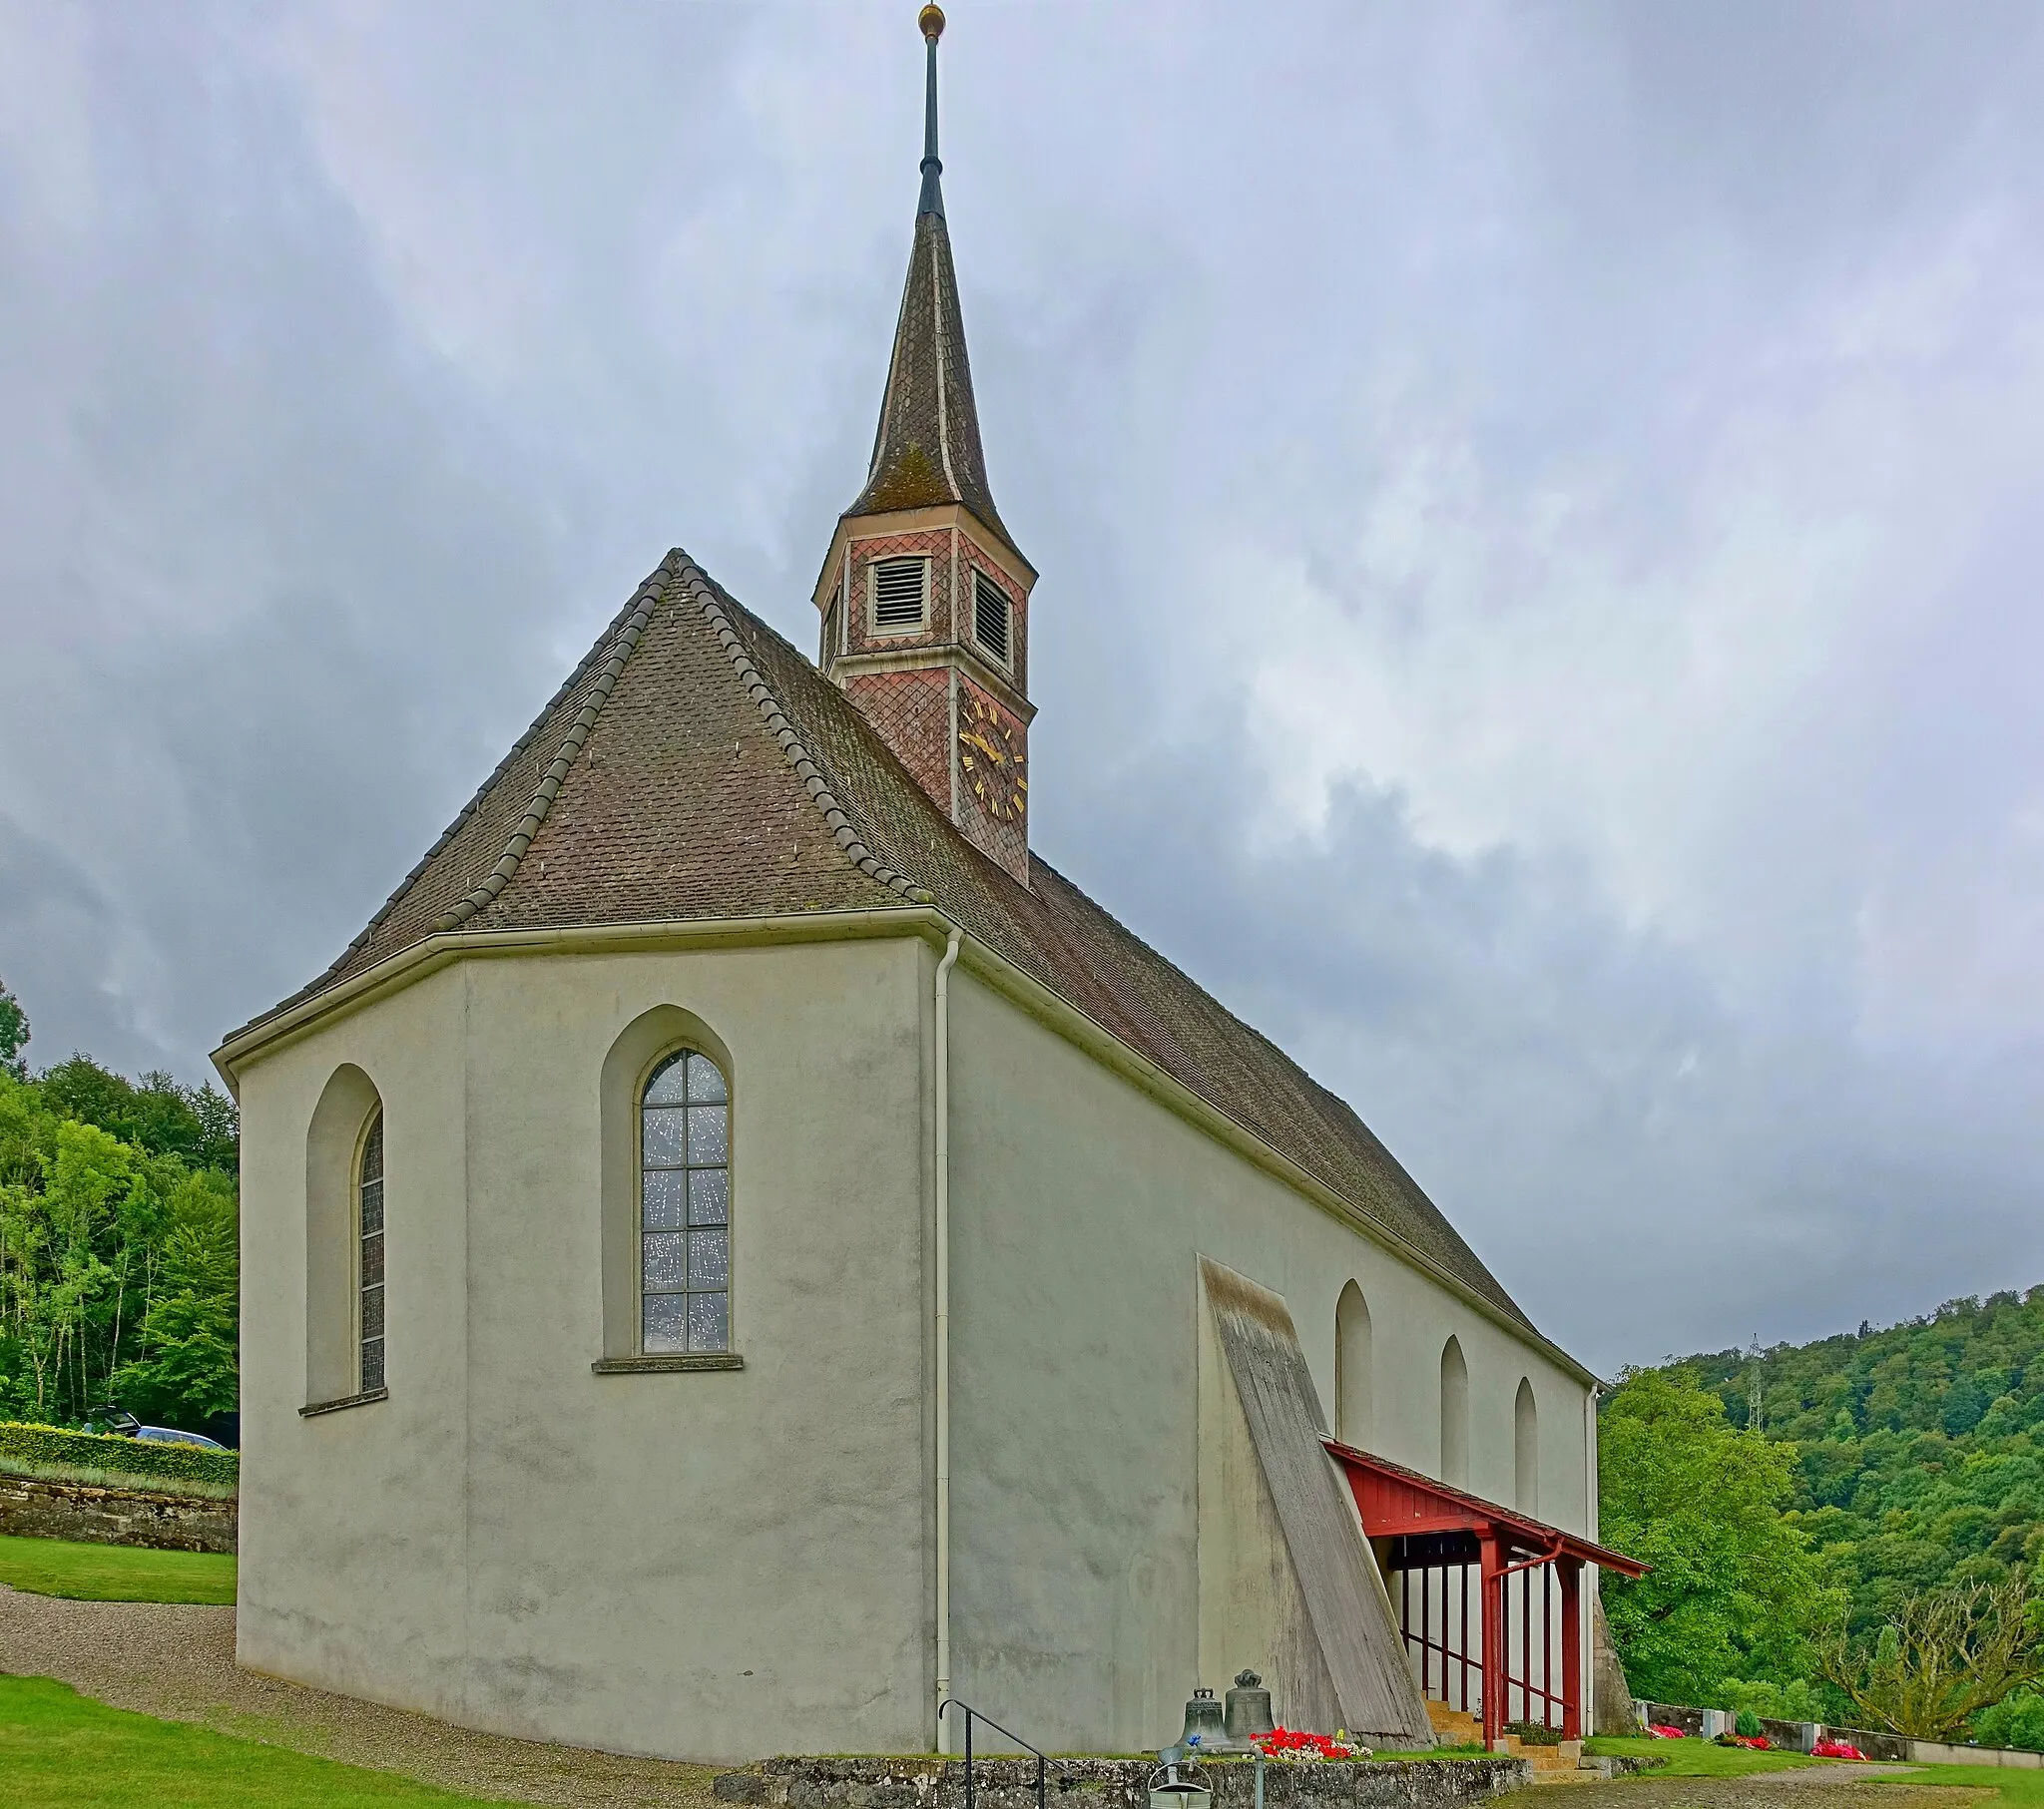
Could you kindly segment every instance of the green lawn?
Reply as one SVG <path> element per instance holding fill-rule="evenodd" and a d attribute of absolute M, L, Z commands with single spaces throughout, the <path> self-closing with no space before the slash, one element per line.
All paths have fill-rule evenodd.
<path fill-rule="evenodd" d="M 410 1780 L 103 1705 L 50 1678 L 0 1676 L 0 1809 L 42 1809 L 59 1804 L 87 1809 L 342 1809 L 363 1805 L 472 1805 L 480 1799 L 458 1796 Z"/>
<path fill-rule="evenodd" d="M 1667 1761 L 1649 1775 L 1656 1777 L 1737 1776 L 1760 1772 L 1849 1762 L 1818 1760 L 1801 1754 L 1722 1746 L 1699 1738 L 1676 1739 L 1594 1737 L 1586 1742 L 1585 1751 L 1592 1756 L 1649 1756 Z"/>
<path fill-rule="evenodd" d="M 236 1597 L 237 1561 L 233 1556 L 152 1550 L 25 1537 L 0 1536 L 0 1583 L 24 1591 L 79 1599 L 234 1604 Z"/>
<path fill-rule="evenodd" d="M 1647 1775 L 1661 1777 L 1740 1775 L 1760 1771 L 1823 1765 L 1851 1768 L 1852 1761 L 1816 1760 L 1799 1754 L 1727 1748 L 1696 1738 L 1679 1740 L 1596 1738 L 1586 1743 L 1586 1752 L 1601 1756 L 1648 1753 L 1668 1759 L 1667 1766 Z M 1880 1782 L 1966 1788 L 1988 1787 L 2000 1792 L 2007 1809 L 2044 1809 L 2044 1769 L 1936 1764 L 1883 1774 Z"/>
<path fill-rule="evenodd" d="M 2044 1809 L 2044 1769 L 1967 1766 L 1939 1764 L 1914 1768 L 1906 1774 L 1892 1774 L 1882 1781 L 1933 1786 L 1987 1787 L 1999 1791 L 2008 1809 Z"/>

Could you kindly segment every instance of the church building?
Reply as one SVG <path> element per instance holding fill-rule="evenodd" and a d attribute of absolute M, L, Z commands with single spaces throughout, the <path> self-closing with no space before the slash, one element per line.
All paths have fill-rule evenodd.
<path fill-rule="evenodd" d="M 1353 1111 L 1115 919 L 1031 847 L 1030 761 L 1032 629 L 1099 605 L 1045 586 L 995 502 L 982 446 L 937 157 L 937 7 L 923 8 L 928 116 L 908 272 L 863 488 L 819 544 L 814 660 L 776 635 L 682 550 L 662 558 L 523 735 L 338 961 L 216 1053 L 243 1110 L 243 1469 L 239 1659 L 254 1669 L 516 1736 L 707 1761 L 788 1752 L 919 1752 L 955 1744 L 961 1699 L 1050 1750 L 1137 1751 L 1175 1738 L 1189 1693 L 1259 1670 L 1283 1722 L 1402 1747 L 1524 1719 L 1581 1727 L 1595 1569 L 1627 1562 L 1596 1546 L 1594 1376 L 1545 1337 Z"/>

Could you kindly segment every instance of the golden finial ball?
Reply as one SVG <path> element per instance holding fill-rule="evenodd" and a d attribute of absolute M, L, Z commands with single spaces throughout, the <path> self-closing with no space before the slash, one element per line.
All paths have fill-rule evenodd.
<path fill-rule="evenodd" d="M 925 39 L 933 42 L 941 36 L 945 25 L 945 16 L 939 5 L 926 3 L 921 9 L 918 21 L 921 32 Z"/>

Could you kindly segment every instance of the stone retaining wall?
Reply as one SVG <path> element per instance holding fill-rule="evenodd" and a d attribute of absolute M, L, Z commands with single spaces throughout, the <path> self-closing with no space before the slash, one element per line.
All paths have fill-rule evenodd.
<path fill-rule="evenodd" d="M 238 1543 L 238 1504 L 234 1501 L 111 1488 L 0 1475 L 0 1534 L 51 1538 L 134 1547 L 235 1554 Z"/>
<path fill-rule="evenodd" d="M 1866 1759 L 1894 1763 L 1932 1764 L 1947 1763 L 2044 1769 L 2044 1754 L 2013 1750 L 1967 1746 L 1915 1739 L 1889 1732 L 1825 1724 L 1791 1722 L 1761 1718 L 1762 1732 L 1780 1748 L 1806 1753 L 1821 1739 L 1840 1740 L 1855 1747 Z M 1644 1721 L 1678 1726 L 1693 1736 L 1708 1738 L 1736 1730 L 1737 1715 L 1732 1712 L 1642 1701 L 1634 1705 Z"/>
<path fill-rule="evenodd" d="M 1496 1756 L 1464 1759 L 1267 1764 L 1265 1770 L 1267 1809 L 1452 1809 L 1533 1784 L 1533 1768 L 1525 1759 Z M 963 1809 L 964 1765 L 958 1759 L 782 1757 L 717 1777 L 714 1791 L 720 1801 L 799 1809 Z M 1147 1786 L 1154 1759 L 1053 1759 L 1047 1789 L 1047 1809 L 1147 1809 Z M 1035 1759 L 1002 1758 L 975 1761 L 975 1804 L 986 1809 L 1035 1809 Z M 1252 1809 L 1255 1767 L 1248 1761 L 1211 1761 L 1189 1770 L 1214 1791 L 1210 1809 Z"/>
<path fill-rule="evenodd" d="M 2018 1749 L 1982 1748 L 1919 1740 L 1909 1742 L 1913 1761 L 1924 1764 L 1943 1763 L 2018 1768 L 2044 1768 L 2044 1753 Z"/>

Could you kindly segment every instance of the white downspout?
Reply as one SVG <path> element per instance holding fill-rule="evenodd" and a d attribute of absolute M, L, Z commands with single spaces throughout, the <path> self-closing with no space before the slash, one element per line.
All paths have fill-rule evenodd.
<path fill-rule="evenodd" d="M 947 1753 L 946 1723 L 940 1709 L 950 1693 L 951 1649 L 950 1616 L 950 1435 L 948 1369 L 949 1300 L 948 1134 L 949 975 L 960 954 L 962 932 L 954 927 L 936 970 L 934 1000 L 935 1089 L 934 1381 L 935 1455 L 935 1680 L 937 1713 L 936 1750 Z"/>
<path fill-rule="evenodd" d="M 1583 1731 L 1586 1738 L 1595 1733 L 1597 1670 L 1594 1632 L 1597 1601 L 1601 1579 L 1601 1567 L 1590 1566 L 1580 1604 L 1579 1650 L 1583 1655 L 1581 1678 Z M 1600 1496 L 1598 1450 L 1598 1402 L 1601 1386 L 1592 1384 L 1585 1402 L 1586 1500 L 1585 1522 L 1587 1537 L 1595 1543 L 1600 1535 Z"/>

